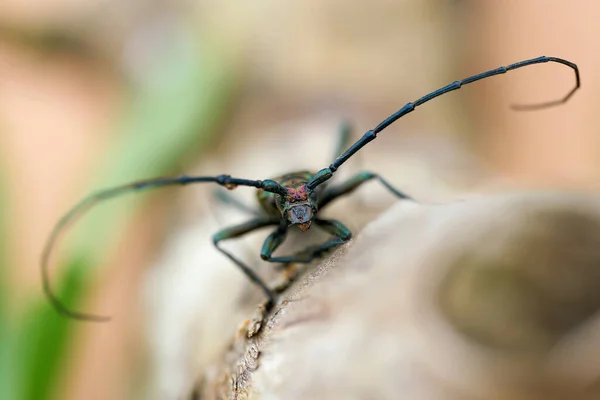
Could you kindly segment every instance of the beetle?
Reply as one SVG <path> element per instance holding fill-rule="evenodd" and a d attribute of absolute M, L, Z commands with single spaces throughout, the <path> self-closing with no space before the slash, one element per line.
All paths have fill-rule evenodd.
<path fill-rule="evenodd" d="M 266 237 L 260 255 L 264 261 L 278 263 L 308 263 L 324 253 L 350 240 L 353 233 L 339 221 L 318 218 L 318 212 L 334 200 L 350 193 L 366 182 L 376 180 L 399 199 L 414 201 L 413 199 L 395 188 L 378 174 L 370 172 L 361 172 L 348 180 L 335 186 L 327 186 L 328 181 L 343 164 L 366 145 L 376 139 L 377 135 L 393 123 L 419 106 L 435 98 L 474 82 L 531 65 L 552 62 L 568 66 L 574 71 L 576 84 L 563 98 L 553 101 L 529 105 L 512 105 L 515 110 L 534 110 L 564 104 L 580 87 L 579 69 L 576 64 L 561 58 L 541 56 L 494 69 L 451 83 L 407 104 L 367 132 L 340 155 L 328 166 L 315 173 L 308 171 L 296 171 L 272 179 L 254 180 L 233 177 L 229 175 L 162 177 L 139 181 L 94 193 L 77 204 L 59 220 L 47 239 L 41 258 L 41 268 L 44 292 L 53 307 L 64 316 L 80 320 L 100 322 L 110 320 L 107 317 L 69 310 L 52 291 L 49 274 L 49 259 L 51 251 L 60 233 L 72 221 L 101 201 L 130 192 L 176 185 L 189 185 L 199 183 L 215 183 L 231 190 L 241 186 L 257 188 L 257 199 L 264 213 L 247 222 L 221 230 L 212 237 L 216 248 L 232 261 L 250 280 L 262 290 L 267 298 L 266 310 L 275 304 L 275 294 L 253 270 L 229 252 L 220 247 L 220 242 L 227 239 L 236 238 L 263 227 L 276 226 L 275 230 Z M 314 226 L 331 234 L 332 238 L 321 244 L 292 255 L 273 257 L 273 253 L 284 241 L 289 228 L 295 224 L 303 233 Z"/>

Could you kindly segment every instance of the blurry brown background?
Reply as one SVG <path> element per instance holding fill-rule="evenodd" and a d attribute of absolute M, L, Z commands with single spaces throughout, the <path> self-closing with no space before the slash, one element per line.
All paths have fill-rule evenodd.
<path fill-rule="evenodd" d="M 250 3 L 207 1 L 30 1 L 8 0 L 0 3 L 0 148 L 5 212 L 7 219 L 4 274 L 11 318 L 18 322 L 22 304 L 41 296 L 38 260 L 46 236 L 61 214 L 88 192 L 99 167 L 110 163 L 105 152 L 119 136 L 115 125 L 136 98 L 125 93 L 145 78 L 169 43 L 160 42 L 166 27 L 185 27 L 185 40 L 209 43 L 224 55 L 234 85 L 218 130 L 191 163 L 185 158 L 173 170 L 209 175 L 223 173 L 261 180 L 302 166 L 318 170 L 330 161 L 338 122 L 346 116 L 355 122 L 355 138 L 406 103 L 451 81 L 503 65 L 542 55 L 565 58 L 580 65 L 583 88 L 564 106 L 536 112 L 512 112 L 509 103 L 533 103 L 562 97 L 573 85 L 573 71 L 556 64 L 533 66 L 469 86 L 430 103 L 390 127 L 360 154 L 354 169 L 367 168 L 381 173 L 410 194 L 433 201 L 468 190 L 475 193 L 512 187 L 597 189 L 600 179 L 600 139 L 597 133 L 600 55 L 597 51 L 599 5 L 592 1 L 391 1 L 255 1 Z M 136 212 L 135 222 L 126 228 L 128 238 L 94 276 L 91 300 L 80 307 L 120 316 L 108 325 L 78 325 L 50 398 L 81 399 L 167 398 L 191 383 L 179 382 L 172 391 L 165 389 L 153 363 L 160 363 L 159 331 L 149 332 L 167 321 L 151 315 L 145 319 L 139 293 L 149 265 L 158 263 L 164 238 L 195 220 L 213 219 L 209 229 L 197 237 L 198 245 L 210 252 L 210 233 L 218 229 L 210 210 L 200 200 L 198 192 L 161 193 Z M 50 31 L 74 41 L 47 40 Z M 226 266 L 239 285 L 245 284 L 233 267 Z M 229 310 L 216 300 L 211 306 L 217 310 Z M 234 326 L 242 319 L 234 317 L 225 326 Z M 379 204 L 361 192 L 360 199 Z M 217 324 L 208 317 L 200 325 Z M 252 192 L 240 195 L 250 201 Z"/>

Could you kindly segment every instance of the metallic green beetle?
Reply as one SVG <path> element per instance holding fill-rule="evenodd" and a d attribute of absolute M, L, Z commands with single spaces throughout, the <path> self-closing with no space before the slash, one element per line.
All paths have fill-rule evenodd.
<path fill-rule="evenodd" d="M 222 240 L 235 238 L 260 228 L 272 225 L 278 226 L 266 239 L 261 249 L 261 258 L 269 262 L 288 263 L 295 262 L 308 263 L 325 252 L 349 240 L 352 234 L 340 221 L 321 219 L 317 217 L 319 211 L 333 200 L 351 192 L 367 181 L 376 179 L 399 199 L 413 200 L 396 189 L 377 174 L 369 172 L 359 173 L 347 181 L 335 186 L 328 187 L 326 183 L 343 164 L 387 127 L 419 106 L 437 97 L 458 89 L 467 84 L 526 66 L 549 62 L 555 62 L 572 68 L 575 74 L 576 84 L 563 98 L 555 101 L 531 105 L 514 105 L 513 109 L 524 110 L 538 109 L 558 105 L 567 101 L 580 86 L 579 68 L 572 62 L 559 58 L 542 56 L 501 67 L 454 82 L 430 93 L 405 106 L 384 120 L 373 129 L 369 130 L 358 140 L 337 157 L 330 166 L 315 173 L 305 171 L 293 172 L 277 178 L 262 181 L 234 178 L 228 175 L 166 178 L 158 178 L 140 181 L 94 193 L 80 202 L 60 220 L 48 238 L 42 255 L 41 264 L 44 291 L 51 303 L 60 314 L 71 318 L 90 321 L 107 321 L 107 317 L 71 311 L 61 302 L 51 290 L 48 263 L 51 250 L 60 232 L 73 220 L 101 201 L 129 192 L 172 185 L 182 185 L 212 182 L 231 189 L 241 186 L 258 188 L 257 196 L 264 213 L 243 224 L 224 229 L 213 236 L 214 245 L 241 269 L 251 281 L 260 287 L 268 298 L 267 309 L 275 303 L 275 294 L 254 271 L 218 245 Z M 306 231 L 314 224 L 332 235 L 331 239 L 320 245 L 290 256 L 272 257 L 273 252 L 284 242 L 289 226 L 298 225 L 301 231 Z M 344 137 L 348 137 L 348 127 L 344 126 L 342 132 Z"/>

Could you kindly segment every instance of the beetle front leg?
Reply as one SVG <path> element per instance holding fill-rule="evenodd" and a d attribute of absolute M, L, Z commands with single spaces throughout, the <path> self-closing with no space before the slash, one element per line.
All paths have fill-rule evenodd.
<path fill-rule="evenodd" d="M 268 305 L 273 305 L 274 303 L 275 297 L 273 293 L 259 276 L 249 267 L 230 253 L 219 246 L 220 241 L 239 237 L 257 229 L 272 225 L 277 224 L 279 220 L 270 218 L 256 218 L 245 223 L 224 229 L 220 231 L 213 236 L 213 242 L 216 248 L 238 266 L 247 277 L 255 284 L 261 288 L 268 298 Z"/>
<path fill-rule="evenodd" d="M 277 263 L 309 263 L 325 252 L 334 248 L 350 240 L 352 236 L 350 230 L 338 221 L 330 220 L 315 219 L 314 221 L 317 226 L 335 236 L 334 237 L 320 245 L 310 247 L 302 251 L 290 256 L 273 257 L 271 256 L 274 251 L 283 241 L 287 232 L 287 227 L 283 230 L 279 229 L 271 234 L 264 243 L 261 256 L 265 261 Z"/>
<path fill-rule="evenodd" d="M 266 261 L 273 262 L 283 262 L 281 261 L 275 261 L 275 259 L 271 257 L 274 251 L 284 242 L 287 235 L 287 229 L 288 229 L 286 221 L 282 221 L 277 229 L 268 236 L 265 240 L 262 247 L 261 252 L 261 258 Z"/>
<path fill-rule="evenodd" d="M 318 208 L 320 209 L 339 197 L 346 195 L 352 192 L 364 183 L 374 179 L 378 180 L 387 189 L 398 198 L 414 201 L 414 199 L 395 188 L 379 175 L 371 172 L 361 172 L 341 184 L 327 188 L 323 193 L 319 202 Z"/>

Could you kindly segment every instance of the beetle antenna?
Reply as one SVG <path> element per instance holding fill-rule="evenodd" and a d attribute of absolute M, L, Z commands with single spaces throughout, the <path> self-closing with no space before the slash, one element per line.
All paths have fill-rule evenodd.
<path fill-rule="evenodd" d="M 506 73 L 506 72 L 531 65 L 550 62 L 558 63 L 569 67 L 574 71 L 576 83 L 574 88 L 569 91 L 564 97 L 558 100 L 538 104 L 526 105 L 513 105 L 512 108 L 519 110 L 531 110 L 549 107 L 565 103 L 580 87 L 580 81 L 579 70 L 576 64 L 561 58 L 541 56 L 537 58 L 522 61 L 501 67 L 468 77 L 462 80 L 455 81 L 447 85 L 425 95 L 413 102 L 409 102 L 400 109 L 385 119 L 374 128 L 368 131 L 342 154 L 336 158 L 330 166 L 319 171 L 307 185 L 312 190 L 332 177 L 339 167 L 355 154 L 368 143 L 376 139 L 378 134 L 399 119 L 415 110 L 419 106 L 447 93 L 459 89 L 463 86 L 484 79 Z"/>
<path fill-rule="evenodd" d="M 286 193 L 282 186 L 271 180 L 249 180 L 232 177 L 228 175 L 221 175 L 217 176 L 200 176 L 194 177 L 182 176 L 174 178 L 157 178 L 130 183 L 97 192 L 83 199 L 61 218 L 52 231 L 45 244 L 41 259 L 41 268 L 44 293 L 57 312 L 66 317 L 82 321 L 97 322 L 108 322 L 111 317 L 73 311 L 64 305 L 52 289 L 50 281 L 49 262 L 52 250 L 60 234 L 72 223 L 100 202 L 130 192 L 134 192 L 174 185 L 182 185 L 211 182 L 216 183 L 229 189 L 233 189 L 238 186 L 249 186 L 282 195 Z"/>

